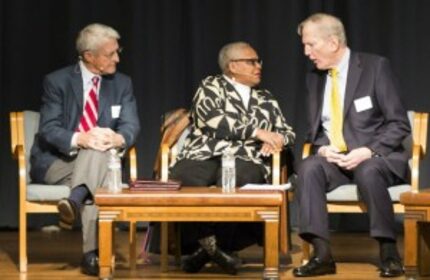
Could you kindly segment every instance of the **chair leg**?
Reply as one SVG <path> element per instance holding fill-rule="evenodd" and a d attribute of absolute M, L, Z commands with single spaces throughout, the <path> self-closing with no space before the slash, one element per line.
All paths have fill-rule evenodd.
<path fill-rule="evenodd" d="M 304 264 L 308 262 L 310 258 L 310 244 L 304 240 L 302 240 L 302 264 Z"/>
<path fill-rule="evenodd" d="M 134 270 L 136 269 L 136 236 L 137 224 L 135 221 L 131 221 L 129 225 L 129 264 L 131 269 Z"/>
<path fill-rule="evenodd" d="M 181 232 L 180 223 L 175 223 L 174 232 L 175 230 L 175 264 L 178 266 L 180 266 L 181 262 L 181 254 L 182 256 L 181 247 Z"/>
<path fill-rule="evenodd" d="M 168 269 L 168 222 L 161 222 L 161 236 L 160 240 L 161 262 L 161 270 L 162 272 L 166 272 Z"/>
<path fill-rule="evenodd" d="M 23 210 L 21 206 L 20 208 L 19 219 L 20 220 L 19 227 L 19 269 L 20 273 L 27 272 L 27 264 L 28 260 L 27 253 L 27 214 L 24 208 Z"/>

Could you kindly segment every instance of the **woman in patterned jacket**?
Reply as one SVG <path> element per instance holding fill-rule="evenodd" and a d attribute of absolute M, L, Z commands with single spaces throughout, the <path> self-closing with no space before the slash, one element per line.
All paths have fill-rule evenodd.
<path fill-rule="evenodd" d="M 226 149 L 235 154 L 236 161 L 236 185 L 240 186 L 250 183 L 265 183 L 270 176 L 270 162 L 269 157 L 272 153 L 292 144 L 295 138 L 292 128 L 287 124 L 276 99 L 268 90 L 258 88 L 261 79 L 262 63 L 256 52 L 247 42 L 236 42 L 225 45 L 220 51 L 218 61 L 223 74 L 215 76 L 210 76 L 204 79 L 196 92 L 190 112 L 191 120 L 191 130 L 179 155 L 176 164 L 170 169 L 170 177 L 181 181 L 183 186 L 221 186 L 221 157 Z M 183 242 L 184 247 L 193 241 L 196 249 L 191 255 L 184 259 L 182 266 L 183 270 L 189 272 L 198 272 L 208 261 L 213 261 L 230 274 L 235 274 L 240 261 L 228 253 L 243 248 L 256 242 L 261 238 L 262 228 L 259 223 L 188 223 L 181 226 L 182 231 L 186 231 Z M 250 235 L 245 237 L 243 233 Z"/>

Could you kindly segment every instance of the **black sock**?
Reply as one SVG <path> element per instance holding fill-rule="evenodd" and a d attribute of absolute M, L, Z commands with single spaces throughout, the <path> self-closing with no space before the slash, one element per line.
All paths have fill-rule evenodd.
<path fill-rule="evenodd" d="M 303 239 L 309 243 L 311 243 L 314 249 L 314 256 L 323 261 L 330 261 L 332 258 L 331 250 L 330 248 L 330 244 L 328 240 L 324 239 L 312 234 L 302 234 L 301 237 Z"/>
<path fill-rule="evenodd" d="M 312 239 L 312 244 L 314 247 L 314 255 L 319 259 L 323 261 L 330 261 L 332 258 L 332 256 L 329 241 L 319 237 L 316 237 Z"/>
<path fill-rule="evenodd" d="M 92 250 L 84 253 L 84 258 L 88 261 L 95 257 L 98 257 L 98 249 L 94 250 Z"/>
<path fill-rule="evenodd" d="M 81 185 L 74 187 L 71 191 L 69 198 L 72 202 L 74 202 L 78 209 L 79 209 L 90 194 L 89 190 L 88 189 L 85 185 Z"/>
<path fill-rule="evenodd" d="M 389 259 L 391 259 L 400 260 L 400 256 L 398 252 L 395 239 L 387 238 L 375 238 L 378 240 L 380 248 L 380 259 L 383 261 Z"/>

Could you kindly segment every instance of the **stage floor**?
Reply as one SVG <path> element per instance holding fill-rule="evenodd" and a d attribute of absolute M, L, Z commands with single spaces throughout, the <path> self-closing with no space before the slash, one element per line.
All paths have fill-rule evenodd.
<path fill-rule="evenodd" d="M 29 232 L 29 259 L 28 272 L 20 274 L 17 267 L 18 253 L 18 233 L 14 231 L 0 231 L 0 279 L 40 280 L 53 279 L 68 279 L 81 280 L 98 278 L 86 276 L 80 273 L 79 265 L 81 257 L 81 240 L 80 231 L 60 231 L 55 225 L 44 229 Z M 201 273 L 193 274 L 183 273 L 174 263 L 174 259 L 171 257 L 169 271 L 165 273 L 160 273 L 158 255 L 151 256 L 151 264 L 143 264 L 139 258 L 137 269 L 133 271 L 128 269 L 128 232 L 119 230 L 116 235 L 116 262 L 115 279 L 174 279 L 178 280 L 193 279 L 261 279 L 262 273 L 262 247 L 253 246 L 239 253 L 244 260 L 244 265 L 236 276 L 225 275 L 216 266 L 204 268 Z M 359 279 L 363 280 L 378 279 L 378 246 L 375 240 L 368 237 L 366 233 L 333 233 L 332 238 L 333 253 L 336 260 L 338 273 L 330 276 L 318 277 L 318 279 Z M 280 269 L 281 279 L 295 279 L 292 275 L 292 268 L 300 263 L 301 254 L 299 250 L 299 239 L 293 232 L 293 248 L 290 256 L 282 256 Z M 146 232 L 138 231 L 139 246 L 141 244 Z M 400 237 L 398 246 L 402 253 L 403 242 Z M 400 277 L 394 279 L 414 279 L 412 278 Z M 137 254 L 141 252 L 140 247 Z"/>

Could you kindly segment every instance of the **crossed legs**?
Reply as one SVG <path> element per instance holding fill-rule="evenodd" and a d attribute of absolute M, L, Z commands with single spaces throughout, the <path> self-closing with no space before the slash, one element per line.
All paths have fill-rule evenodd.
<path fill-rule="evenodd" d="M 84 259 L 82 265 L 84 273 L 94 275 L 98 274 L 97 252 L 98 246 L 98 229 L 97 225 L 98 209 L 93 203 L 93 196 L 97 188 L 106 184 L 107 164 L 108 153 L 93 150 L 81 149 L 75 159 L 70 161 L 58 160 L 53 163 L 49 169 L 45 177 L 45 181 L 50 184 L 66 184 L 71 186 L 71 193 L 69 197 L 61 200 L 58 205 L 60 216 L 60 226 L 67 229 L 71 229 L 75 220 L 80 216 L 82 225 Z"/>

